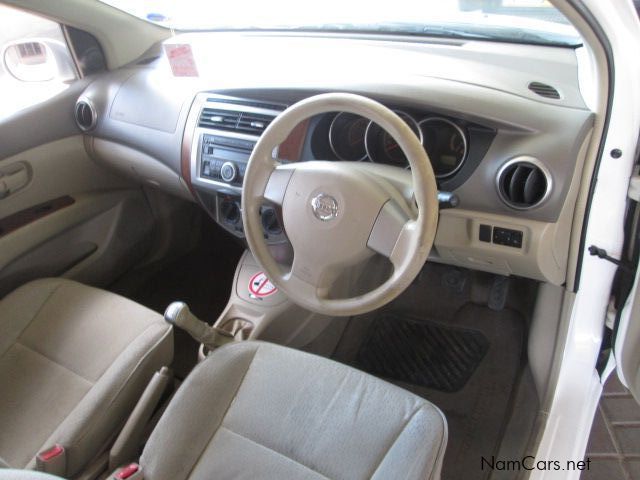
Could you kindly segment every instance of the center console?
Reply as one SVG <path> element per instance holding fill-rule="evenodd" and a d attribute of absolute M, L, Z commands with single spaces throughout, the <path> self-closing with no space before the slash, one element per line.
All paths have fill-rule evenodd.
<path fill-rule="evenodd" d="M 244 234 L 241 213 L 241 199 L 242 185 L 249 158 L 259 137 L 272 121 L 286 106 L 253 101 L 209 93 L 197 94 L 187 121 L 186 153 L 183 149 L 183 177 L 189 179 L 191 189 L 197 196 L 212 218 L 223 228 L 238 238 L 244 238 Z M 271 245 L 286 244 L 286 239 L 276 211 L 270 206 L 265 204 L 261 210 L 261 218 L 266 242 Z"/>
<path fill-rule="evenodd" d="M 224 310 L 214 324 L 216 328 L 227 332 L 234 336 L 237 341 L 252 339 L 258 339 L 302 349 L 331 326 L 341 329 L 345 328 L 348 317 L 335 318 L 311 312 L 291 302 L 285 294 L 272 285 L 248 249 L 242 256 L 237 266 L 229 300 Z M 201 360 L 210 352 L 201 344 L 198 356 Z"/>

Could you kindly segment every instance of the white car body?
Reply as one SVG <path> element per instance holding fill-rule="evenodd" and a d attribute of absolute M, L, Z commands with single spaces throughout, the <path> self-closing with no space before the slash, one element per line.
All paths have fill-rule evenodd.
<path fill-rule="evenodd" d="M 640 59 L 636 53 L 640 42 L 640 30 L 635 10 L 630 0 L 615 0 L 608 2 L 596 0 L 581 0 L 581 4 L 594 16 L 611 46 L 614 76 L 611 88 L 613 95 L 610 118 L 602 151 L 602 159 L 596 174 L 598 178 L 589 215 L 582 269 L 582 280 L 572 305 L 564 304 L 568 309 L 565 313 L 568 323 L 566 341 L 556 353 L 560 358 L 555 389 L 548 400 L 548 418 L 535 460 L 576 460 L 584 456 L 594 415 L 606 379 L 612 369 L 608 368 L 602 376 L 598 375 L 595 366 L 600 349 L 613 279 L 616 269 L 614 264 L 590 255 L 585 250 L 591 244 L 603 248 L 614 258 L 620 258 L 623 241 L 623 221 L 627 200 L 626 194 L 635 159 L 640 121 Z M 536 469 L 531 472 L 531 479 L 578 479 L 581 471 L 545 470 Z M 590 55 L 582 61 L 581 68 L 594 73 L 597 69 L 592 63 L 594 56 Z M 587 91 L 588 86 L 584 84 L 583 94 L 588 103 L 596 104 L 597 91 Z M 614 148 L 622 151 L 621 158 L 614 158 L 609 154 Z M 568 2 L 552 2 L 566 13 Z M 620 378 L 625 383 L 625 373 L 619 371 Z"/>

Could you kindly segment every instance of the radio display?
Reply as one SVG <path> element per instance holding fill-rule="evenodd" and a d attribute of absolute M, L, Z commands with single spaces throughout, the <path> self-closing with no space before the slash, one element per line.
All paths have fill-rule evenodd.
<path fill-rule="evenodd" d="M 214 148 L 212 154 L 213 157 L 218 160 L 228 161 L 247 162 L 249 158 L 249 154 L 245 152 L 241 152 L 219 148 Z"/>

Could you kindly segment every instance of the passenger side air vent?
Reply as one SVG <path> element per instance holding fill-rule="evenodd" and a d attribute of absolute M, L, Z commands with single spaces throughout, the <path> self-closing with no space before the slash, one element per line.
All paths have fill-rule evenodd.
<path fill-rule="evenodd" d="M 95 128 L 97 120 L 97 115 L 95 110 L 93 106 L 89 101 L 85 100 L 79 100 L 76 104 L 74 114 L 76 122 L 78 126 L 82 131 L 87 132 L 92 130 Z"/>
<path fill-rule="evenodd" d="M 541 204 L 547 197 L 551 189 L 551 178 L 550 174 L 544 165 L 536 159 L 531 157 L 521 157 L 507 162 L 499 171 L 497 179 L 497 186 L 500 196 L 505 203 L 513 208 L 522 210 L 532 208 Z"/>
<path fill-rule="evenodd" d="M 203 128 L 211 128 L 221 130 L 233 131 L 260 136 L 274 118 L 273 116 L 262 114 L 210 108 L 205 107 L 202 111 L 199 122 L 199 126 Z"/>
<path fill-rule="evenodd" d="M 559 91 L 552 86 L 539 82 L 532 82 L 528 85 L 528 89 L 539 95 L 546 98 L 555 99 L 560 99 L 561 97 Z"/>

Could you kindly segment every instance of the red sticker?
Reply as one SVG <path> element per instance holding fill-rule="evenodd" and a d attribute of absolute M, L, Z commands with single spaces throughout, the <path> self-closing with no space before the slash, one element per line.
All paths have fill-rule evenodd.
<path fill-rule="evenodd" d="M 179 77 L 197 77 L 198 73 L 191 46 L 187 44 L 168 44 L 163 46 L 170 64 L 174 76 Z"/>
<path fill-rule="evenodd" d="M 251 295 L 256 298 L 263 298 L 275 294 L 278 290 L 268 278 L 265 273 L 261 271 L 252 276 L 249 282 L 248 288 Z"/>

